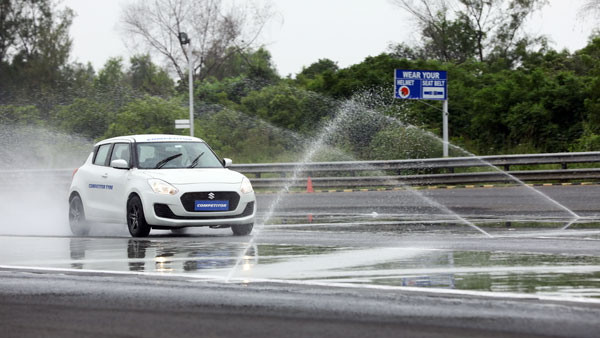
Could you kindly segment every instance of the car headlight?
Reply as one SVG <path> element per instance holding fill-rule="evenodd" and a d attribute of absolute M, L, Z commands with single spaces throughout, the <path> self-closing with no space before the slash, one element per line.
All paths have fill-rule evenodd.
<path fill-rule="evenodd" d="M 241 183 L 240 190 L 241 192 L 245 194 L 253 192 L 253 189 L 249 179 L 245 177 L 244 177 Z"/>
<path fill-rule="evenodd" d="M 158 179 L 149 179 L 148 182 L 150 186 L 155 193 L 162 194 L 175 195 L 178 191 L 179 190 L 166 182 Z"/>

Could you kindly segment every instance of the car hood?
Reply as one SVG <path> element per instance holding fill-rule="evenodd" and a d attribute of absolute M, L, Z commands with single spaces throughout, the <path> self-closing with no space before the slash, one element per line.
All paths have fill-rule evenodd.
<path fill-rule="evenodd" d="M 224 183 L 228 184 L 241 183 L 244 176 L 237 172 L 221 168 L 208 168 L 204 169 L 200 168 L 196 168 L 192 169 L 167 169 L 143 170 L 143 173 L 151 178 L 161 179 L 171 184 L 191 184 L 214 183 Z"/>

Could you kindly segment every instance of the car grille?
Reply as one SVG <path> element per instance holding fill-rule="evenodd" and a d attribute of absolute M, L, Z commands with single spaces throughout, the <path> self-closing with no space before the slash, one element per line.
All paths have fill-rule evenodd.
<path fill-rule="evenodd" d="M 214 211 L 195 211 L 195 200 L 225 200 L 229 201 L 229 210 L 235 210 L 238 205 L 240 197 L 238 193 L 234 192 L 189 192 L 182 195 L 180 199 L 185 210 L 189 212 L 198 212 L 205 213 L 216 212 Z M 209 199 L 209 193 L 214 193 L 214 198 Z"/>
<path fill-rule="evenodd" d="M 216 216 L 178 216 L 174 214 L 168 205 L 164 204 L 154 204 L 154 210 L 157 217 L 172 219 L 191 220 L 200 220 L 223 219 L 230 219 L 244 217 L 253 215 L 254 210 L 254 206 L 255 202 L 254 201 L 247 203 L 247 204 L 244 210 L 241 214 L 236 215 Z"/>

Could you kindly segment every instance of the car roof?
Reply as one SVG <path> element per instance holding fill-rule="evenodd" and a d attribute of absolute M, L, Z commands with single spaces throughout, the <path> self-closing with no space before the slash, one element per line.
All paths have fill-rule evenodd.
<path fill-rule="evenodd" d="M 202 139 L 195 137 L 180 135 L 158 134 L 143 134 L 141 135 L 132 135 L 115 137 L 107 139 L 101 141 L 96 143 L 96 146 L 102 144 L 120 142 L 179 142 L 183 141 L 192 142 L 204 142 Z"/>

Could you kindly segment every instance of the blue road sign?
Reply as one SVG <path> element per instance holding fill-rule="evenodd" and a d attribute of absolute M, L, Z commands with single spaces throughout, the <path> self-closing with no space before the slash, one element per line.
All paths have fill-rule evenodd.
<path fill-rule="evenodd" d="M 447 100 L 447 71 L 441 71 L 407 70 L 403 70 L 395 69 L 395 98 L 406 99 L 446 100 Z"/>

